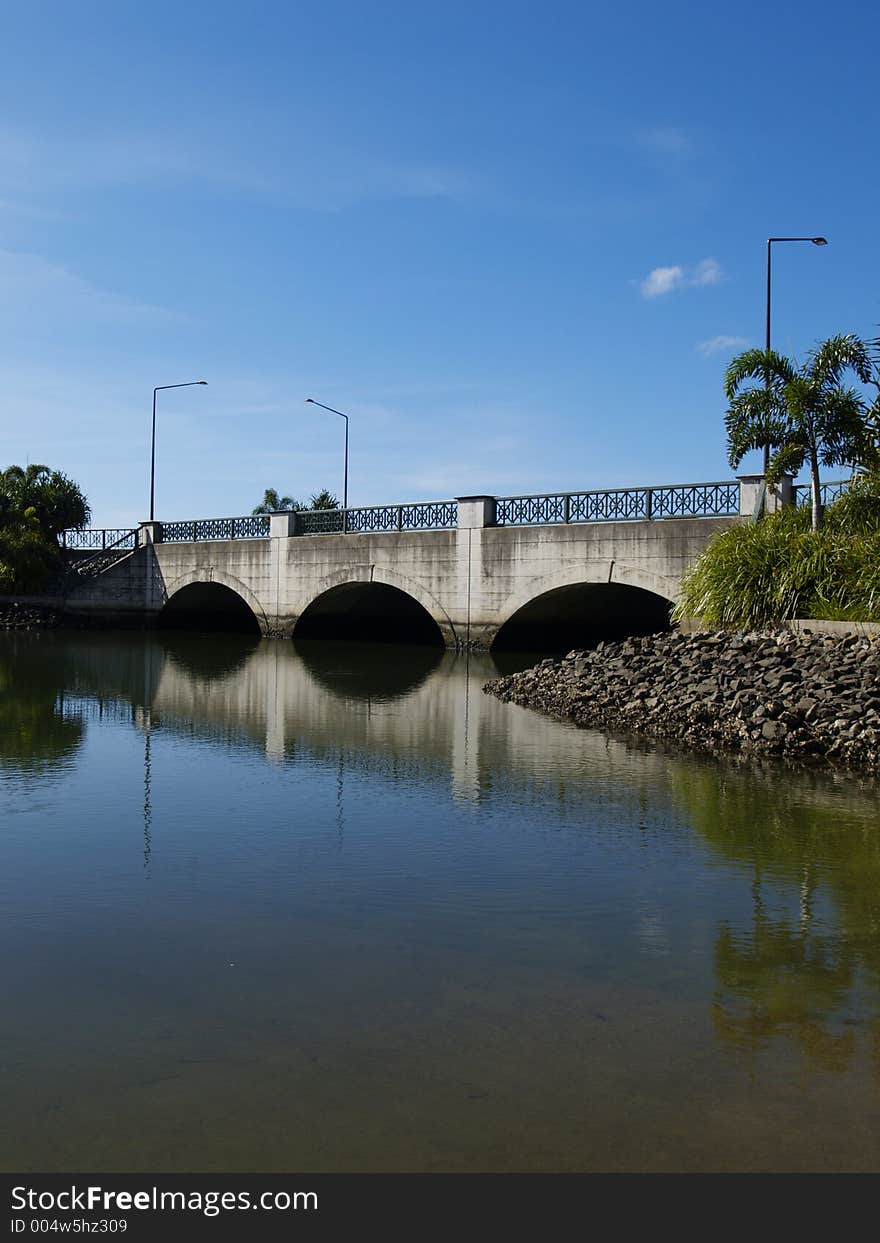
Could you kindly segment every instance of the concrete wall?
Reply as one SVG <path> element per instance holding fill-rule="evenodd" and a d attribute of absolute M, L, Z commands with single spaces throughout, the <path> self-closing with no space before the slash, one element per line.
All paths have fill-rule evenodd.
<path fill-rule="evenodd" d="M 142 546 L 122 562 L 69 596 L 69 610 L 101 614 L 109 620 L 155 620 L 167 600 L 192 583 L 218 583 L 238 594 L 252 610 L 264 635 L 289 636 L 307 607 L 328 590 L 349 583 L 378 583 L 399 589 L 420 603 L 437 623 L 447 646 L 490 645 L 501 626 L 526 604 L 545 593 L 576 584 L 617 584 L 645 590 L 672 602 L 677 596 L 682 574 L 714 534 L 746 518 L 680 519 L 646 522 L 497 527 L 477 525 L 491 517 L 477 500 L 460 506 L 460 527 L 455 530 L 290 537 L 285 524 L 274 519 L 271 538 L 181 543 L 153 542 L 153 527 L 144 535 Z"/>

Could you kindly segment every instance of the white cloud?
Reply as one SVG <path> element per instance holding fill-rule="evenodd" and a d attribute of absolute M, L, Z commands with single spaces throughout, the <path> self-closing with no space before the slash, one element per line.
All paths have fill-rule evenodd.
<path fill-rule="evenodd" d="M 712 285 L 720 283 L 723 278 L 723 272 L 717 261 L 712 258 L 707 258 L 700 261 L 696 266 L 689 280 L 690 284 L 697 286 Z"/>
<path fill-rule="evenodd" d="M 705 258 L 695 265 L 687 267 L 680 265 L 654 268 L 640 284 L 642 296 L 648 299 L 652 299 L 686 287 L 701 287 L 718 284 L 724 279 L 724 273 L 719 263 L 713 258 Z"/>
<path fill-rule="evenodd" d="M 748 340 L 738 336 L 719 334 L 714 337 L 699 343 L 696 348 L 707 357 L 723 352 L 729 352 L 748 345 Z"/>
<path fill-rule="evenodd" d="M 685 281 L 684 269 L 679 265 L 667 267 L 660 267 L 653 269 L 641 284 L 641 292 L 644 297 L 650 299 L 664 295 L 683 285 Z"/>

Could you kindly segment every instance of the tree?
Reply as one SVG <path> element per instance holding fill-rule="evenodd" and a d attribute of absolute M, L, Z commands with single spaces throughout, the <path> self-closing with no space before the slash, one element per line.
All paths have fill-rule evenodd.
<path fill-rule="evenodd" d="M 60 534 L 66 530 L 79 530 L 87 526 L 91 516 L 90 507 L 79 486 L 63 473 L 40 464 L 31 464 L 24 468 L 13 464 L 0 474 L 0 515 L 23 517 L 27 511 L 31 511 L 45 537 L 58 547 Z"/>
<path fill-rule="evenodd" d="M 880 337 L 869 342 L 869 348 L 871 352 L 872 372 L 868 382 L 876 391 L 876 395 L 867 413 L 867 420 L 869 436 L 871 442 L 870 447 L 869 458 L 866 464 L 869 470 L 880 477 Z"/>
<path fill-rule="evenodd" d="M 312 495 L 310 499 L 310 508 L 313 510 L 327 510 L 338 509 L 340 506 L 337 498 L 325 488 L 319 492 Z"/>
<path fill-rule="evenodd" d="M 39 591 L 53 570 L 58 566 L 60 555 L 58 547 L 46 538 L 32 509 L 27 509 L 23 515 L 15 515 L 0 524 L 0 591 Z"/>
<path fill-rule="evenodd" d="M 61 563 L 60 536 L 64 530 L 84 528 L 90 520 L 90 508 L 78 485 L 61 472 L 40 464 L 31 464 L 23 468 L 14 464 L 0 472 L 0 588 L 7 590 L 40 590 L 47 578 Z"/>
<path fill-rule="evenodd" d="M 312 495 L 308 503 L 286 496 L 279 497 L 278 492 L 273 488 L 265 489 L 263 501 L 253 509 L 252 514 L 257 515 L 293 511 L 339 509 L 339 500 L 325 488 Z"/>
<path fill-rule="evenodd" d="M 252 515 L 259 515 L 300 510 L 306 507 L 301 502 L 288 496 L 279 497 L 277 490 L 273 488 L 267 488 L 264 493 L 263 501 L 252 510 Z"/>
<path fill-rule="evenodd" d="M 819 530 L 822 514 L 819 469 L 824 466 L 864 463 L 871 451 L 871 438 L 865 402 L 854 389 L 843 386 L 843 375 L 852 370 L 862 383 L 871 383 L 873 371 L 868 346 L 857 337 L 837 335 L 821 343 L 810 354 L 804 367 L 774 351 L 747 350 L 732 360 L 725 374 L 725 390 L 729 403 L 726 419 L 729 464 L 735 469 L 748 451 L 769 444 L 774 448 L 766 474 L 768 484 L 775 485 L 784 473 L 796 474 L 808 463 L 811 481 L 813 531 Z M 754 387 L 745 387 L 749 380 L 755 381 Z"/>

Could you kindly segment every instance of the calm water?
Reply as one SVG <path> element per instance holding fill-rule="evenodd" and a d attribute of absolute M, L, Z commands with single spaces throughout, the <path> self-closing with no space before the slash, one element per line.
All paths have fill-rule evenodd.
<path fill-rule="evenodd" d="M 8 1170 L 532 1170 L 877 1169 L 880 1164 L 880 823 L 877 788 L 848 779 L 741 770 L 659 753 L 558 724 L 481 694 L 493 662 L 428 652 L 199 637 L 0 635 L 0 796 L 3 1007 L 1 1166 Z"/>

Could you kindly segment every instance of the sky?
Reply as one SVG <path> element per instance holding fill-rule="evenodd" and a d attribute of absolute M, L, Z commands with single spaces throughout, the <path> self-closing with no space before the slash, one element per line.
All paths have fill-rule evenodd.
<path fill-rule="evenodd" d="M 802 359 L 814 343 L 838 331 L 877 337 L 880 320 L 876 57 L 880 9 L 856 0 L 841 21 L 827 5 L 621 3 L 296 0 L 274 3 L 0 0 L 0 464 L 41 462 L 69 473 L 87 492 L 96 526 L 130 526 L 148 517 L 152 387 L 205 378 L 209 385 L 158 394 L 156 515 L 165 520 L 248 514 L 268 486 L 300 498 L 327 487 L 342 496 L 343 421 L 304 402 L 307 396 L 350 414 L 350 504 L 730 479 L 724 444 L 723 370 L 737 350 L 764 344 L 766 237 L 823 234 L 830 244 L 774 246 L 773 347 Z"/>

